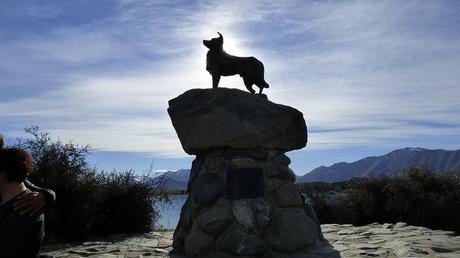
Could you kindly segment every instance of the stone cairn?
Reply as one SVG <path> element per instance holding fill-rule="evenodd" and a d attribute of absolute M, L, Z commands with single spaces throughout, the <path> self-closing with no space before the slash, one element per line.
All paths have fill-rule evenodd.
<path fill-rule="evenodd" d="M 256 95 L 233 89 L 217 88 L 215 89 L 192 89 L 169 101 L 168 112 L 185 152 L 197 158 L 193 161 L 187 190 L 188 198 L 182 208 L 179 222 L 174 233 L 172 255 L 211 257 L 275 257 L 283 254 L 300 253 L 320 243 L 324 240 L 319 223 L 313 210 L 307 203 L 294 183 L 296 176 L 289 167 L 290 161 L 284 152 L 305 147 L 307 142 L 307 129 L 302 113 L 292 107 L 276 104 L 269 101 L 262 95 Z"/>

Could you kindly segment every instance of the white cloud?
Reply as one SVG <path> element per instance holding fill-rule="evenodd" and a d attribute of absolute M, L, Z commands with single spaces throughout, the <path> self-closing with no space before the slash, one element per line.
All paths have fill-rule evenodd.
<path fill-rule="evenodd" d="M 120 1 L 120 13 L 101 21 L 75 27 L 63 27 L 40 36 L 34 35 L 17 42 L 0 42 L 8 51 L 0 52 L 0 56 L 9 58 L 13 63 L 0 63 L 0 71 L 19 70 L 24 66 L 32 66 L 23 73 L 28 74 L 42 64 L 64 69 L 62 74 L 48 71 L 43 81 L 59 78 L 59 88 L 55 83 L 36 95 L 0 102 L 0 119 L 14 121 L 19 127 L 29 124 L 37 124 L 64 139 L 72 139 L 81 144 L 90 144 L 97 149 L 142 152 L 152 152 L 157 155 L 176 156 L 184 155 L 166 112 L 167 101 L 188 89 L 210 87 L 210 77 L 204 69 L 206 49 L 201 44 L 202 39 L 215 37 L 217 31 L 224 33 L 226 50 L 231 54 L 256 56 L 265 63 L 267 80 L 271 86 L 266 92 L 274 102 L 291 105 L 304 112 L 310 131 L 310 148 L 338 148 L 353 145 L 391 145 L 405 139 L 455 135 L 460 124 L 460 72 L 460 37 L 448 32 L 459 28 L 444 18 L 453 12 L 438 2 L 425 3 L 392 1 L 378 2 L 349 1 L 343 2 L 312 2 L 286 1 L 275 3 L 257 1 L 197 3 L 174 7 L 154 1 Z M 222 78 L 221 86 L 245 89 L 239 77 Z M 428 121 L 432 123 L 450 123 L 458 127 L 426 126 L 406 121 Z M 441 32 L 435 28 L 446 26 L 451 28 Z M 12 77 L 10 83 L 24 78 Z"/>

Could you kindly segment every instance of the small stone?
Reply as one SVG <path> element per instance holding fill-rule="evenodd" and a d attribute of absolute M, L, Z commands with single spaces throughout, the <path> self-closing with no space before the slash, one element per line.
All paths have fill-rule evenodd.
<path fill-rule="evenodd" d="M 403 222 L 399 222 L 395 224 L 394 228 L 399 228 L 407 226 L 407 223 Z"/>
<path fill-rule="evenodd" d="M 201 167 L 205 161 L 205 158 L 202 156 L 204 155 L 197 155 L 197 157 L 193 160 L 190 172 L 189 180 L 187 186 L 187 191 L 190 191 L 191 186 L 194 181 L 197 177 L 201 169 Z"/>
<path fill-rule="evenodd" d="M 369 232 L 373 234 L 379 235 L 386 234 L 394 234 L 394 233 L 391 229 L 379 228 L 373 228 L 369 229 Z"/>
<path fill-rule="evenodd" d="M 282 180 L 277 178 L 271 178 L 267 177 L 265 181 L 265 185 L 268 191 L 271 192 L 275 191 L 276 190 L 283 185 L 287 183 L 286 180 Z"/>
<path fill-rule="evenodd" d="M 291 162 L 291 161 L 285 154 L 281 154 L 279 155 L 275 157 L 274 156 L 274 161 L 283 165 L 288 166 Z"/>
<path fill-rule="evenodd" d="M 268 226 L 270 222 L 271 218 L 271 209 L 269 203 L 263 198 L 257 198 L 254 203 L 254 206 L 256 214 L 256 221 L 259 228 L 264 228 Z"/>
<path fill-rule="evenodd" d="M 339 250 L 334 246 L 332 246 L 328 244 L 321 244 L 321 245 L 308 248 L 307 252 L 308 254 L 321 255 L 321 256 L 324 255 L 327 257 L 339 257 L 341 256 L 337 256 Z M 344 251 L 349 249 L 346 247 L 344 245 L 342 249 L 344 250 Z"/>
<path fill-rule="evenodd" d="M 87 246 L 98 245 L 108 245 L 112 243 L 108 242 L 103 242 L 99 241 L 96 241 L 92 242 L 83 242 L 83 246 Z"/>
<path fill-rule="evenodd" d="M 377 249 L 380 247 L 377 245 L 362 243 L 358 243 L 356 244 L 351 244 L 350 247 L 357 249 L 368 250 Z"/>
<path fill-rule="evenodd" d="M 256 166 L 256 164 L 254 160 L 253 159 L 245 158 L 235 158 L 231 160 L 232 168 L 251 168 Z"/>
<path fill-rule="evenodd" d="M 254 216 L 253 211 L 252 211 L 250 202 L 247 200 L 236 200 L 232 202 L 233 210 L 233 214 L 236 219 L 241 225 L 247 229 L 253 228 L 254 222 Z"/>
<path fill-rule="evenodd" d="M 292 184 L 293 183 L 289 183 L 284 185 L 277 190 L 275 194 L 275 200 L 279 207 L 299 207 L 303 206 L 303 200 L 302 200 L 300 192 L 296 185 Z"/>
<path fill-rule="evenodd" d="M 348 240 L 356 240 L 369 238 L 366 236 L 355 235 L 347 237 Z"/>
<path fill-rule="evenodd" d="M 407 246 L 394 250 L 394 253 L 399 257 L 417 257 L 424 256 L 428 254 L 428 252 L 421 250 L 417 250 L 412 248 L 408 246 Z"/>
<path fill-rule="evenodd" d="M 322 232 L 325 233 L 332 233 L 338 231 L 336 229 L 330 228 L 326 228 L 328 229 L 323 229 Z"/>
<path fill-rule="evenodd" d="M 339 224 L 334 224 L 330 223 L 332 224 L 321 224 L 321 228 L 325 229 L 330 228 L 338 229 L 337 228 L 341 225 Z"/>
<path fill-rule="evenodd" d="M 296 176 L 294 172 L 288 167 L 284 165 L 279 164 L 277 165 L 270 164 L 265 171 L 265 174 L 270 177 L 275 177 L 281 179 L 291 181 L 289 182 L 294 183 L 296 179 Z"/>
<path fill-rule="evenodd" d="M 397 240 L 387 241 L 382 244 L 390 248 L 399 248 L 410 245 L 411 244 L 405 241 L 400 239 L 395 239 Z M 394 237 L 390 238 L 393 239 L 393 238 Z"/>
<path fill-rule="evenodd" d="M 382 225 L 382 228 L 389 229 L 393 228 L 394 226 L 394 225 L 390 223 L 386 223 Z"/>
<path fill-rule="evenodd" d="M 382 257 L 387 256 L 384 254 L 388 254 L 388 251 L 386 250 L 377 250 L 373 251 L 367 252 L 368 255 L 375 257 Z"/>
<path fill-rule="evenodd" d="M 245 234 L 241 240 L 240 244 L 240 248 L 237 250 L 237 254 L 242 255 L 255 255 L 264 253 L 267 247 L 265 240 L 255 235 Z"/>
<path fill-rule="evenodd" d="M 385 242 L 385 240 L 381 239 L 377 239 L 379 240 L 371 240 L 367 241 L 367 243 L 372 244 L 379 244 Z"/>
<path fill-rule="evenodd" d="M 432 250 L 437 253 L 447 253 L 455 251 L 455 250 L 447 248 L 439 247 L 431 247 Z"/>
<path fill-rule="evenodd" d="M 219 246 L 224 250 L 234 254 L 241 255 L 255 255 L 264 253 L 267 246 L 266 242 L 262 239 L 254 235 L 249 234 L 242 229 L 237 227 L 236 227 L 227 231 L 223 236 L 220 241 Z"/>
<path fill-rule="evenodd" d="M 252 152 L 252 157 L 257 160 L 262 160 L 262 161 L 267 159 L 269 155 L 268 152 L 268 151 L 261 149 L 257 149 Z"/>
<path fill-rule="evenodd" d="M 74 254 L 78 254 L 84 256 L 100 255 L 99 256 L 112 252 L 117 252 L 121 250 L 117 249 L 107 250 L 107 248 L 101 248 L 106 250 L 93 249 L 91 247 L 90 249 L 82 250 L 70 250 L 69 253 Z"/>
<path fill-rule="evenodd" d="M 89 258 L 116 258 L 119 256 L 117 255 L 110 254 L 106 253 L 102 253 L 104 254 L 100 254 L 87 256 Z"/>
<path fill-rule="evenodd" d="M 350 247 L 348 247 L 344 245 L 333 245 L 334 249 L 335 249 L 340 252 L 342 252 L 350 249 L 348 248 Z"/>
<path fill-rule="evenodd" d="M 293 184 L 296 181 L 297 177 L 295 173 L 294 173 L 292 169 L 288 168 L 287 176 L 288 180 L 290 180 Z"/>
<path fill-rule="evenodd" d="M 404 238 L 414 236 L 418 236 L 423 235 L 423 232 L 419 230 L 412 230 L 414 231 L 404 232 L 395 232 L 397 236 L 397 237 Z"/>
<path fill-rule="evenodd" d="M 152 240 L 147 240 L 142 242 L 137 245 L 145 247 L 150 247 L 152 248 L 157 247 L 159 242 L 158 241 L 157 239 L 150 239 Z"/>
<path fill-rule="evenodd" d="M 342 229 L 336 234 L 341 235 L 347 235 L 354 234 L 355 232 L 354 230 L 348 229 Z"/>
<path fill-rule="evenodd" d="M 154 251 L 157 252 L 166 254 L 170 252 L 169 251 L 165 249 L 161 248 L 155 248 Z"/>
<path fill-rule="evenodd" d="M 242 237 L 245 233 L 243 229 L 242 229 L 237 226 L 232 225 L 223 235 L 220 239 L 218 243 L 220 249 L 231 252 L 232 253 L 237 253 Z"/>

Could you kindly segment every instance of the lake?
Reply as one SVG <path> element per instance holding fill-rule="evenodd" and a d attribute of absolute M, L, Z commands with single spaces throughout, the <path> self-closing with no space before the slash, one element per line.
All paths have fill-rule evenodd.
<path fill-rule="evenodd" d="M 165 207 L 160 210 L 160 217 L 156 223 L 155 226 L 156 228 L 175 229 L 175 226 L 176 227 L 180 217 L 180 213 L 181 209 L 187 198 L 187 195 L 170 195 L 171 203 L 170 205 L 165 205 Z"/>

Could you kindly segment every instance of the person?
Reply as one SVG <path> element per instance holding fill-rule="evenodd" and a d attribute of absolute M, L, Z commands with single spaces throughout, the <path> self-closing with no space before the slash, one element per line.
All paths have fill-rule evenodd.
<path fill-rule="evenodd" d="M 44 188 L 39 187 L 31 183 L 31 182 L 27 180 L 24 182 L 25 186 L 31 191 L 20 196 L 15 203 L 15 208 L 21 215 L 25 214 L 29 214 L 31 216 L 35 215 L 42 211 L 51 206 L 55 203 L 56 197 L 54 191 Z M 0 150 L 4 148 L 4 138 L 0 133 Z M 0 202 L 1 200 L 1 194 L 0 196 Z"/>
<path fill-rule="evenodd" d="M 44 235 L 44 214 L 40 212 L 32 216 L 22 215 L 16 210 L 14 205 L 22 195 L 31 193 L 31 190 L 27 189 L 25 183 L 27 177 L 33 170 L 33 164 L 31 155 L 24 150 L 17 148 L 2 148 L 0 151 L 0 194 L 2 198 L 0 205 L 0 257 L 5 258 L 26 258 L 39 257 L 39 253 Z"/>

